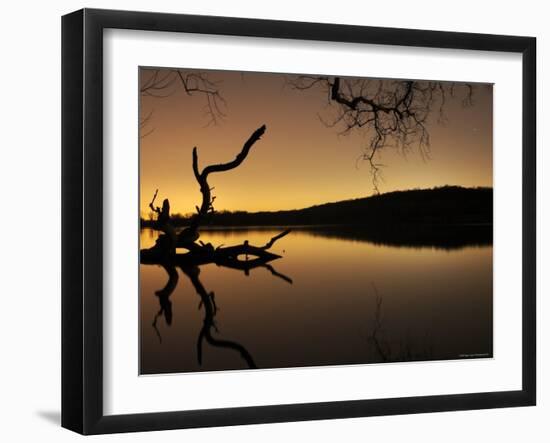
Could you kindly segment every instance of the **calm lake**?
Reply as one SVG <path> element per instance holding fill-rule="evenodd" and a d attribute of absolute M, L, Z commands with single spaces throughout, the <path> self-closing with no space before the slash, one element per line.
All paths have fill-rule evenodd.
<path fill-rule="evenodd" d="M 140 371 L 144 374 L 243 369 L 251 367 L 270 368 L 492 357 L 493 303 L 492 244 L 430 246 L 377 242 L 364 236 L 337 229 L 295 229 L 290 234 L 276 242 L 270 251 L 283 257 L 247 273 L 211 264 L 201 266 L 195 282 L 179 268 L 167 269 L 158 265 L 140 265 Z M 269 228 L 201 231 L 201 240 L 214 246 L 239 244 L 246 240 L 255 245 L 262 245 L 282 230 Z M 146 228 L 140 232 L 141 248 L 151 248 L 157 237 L 157 231 Z M 207 293 L 214 293 L 212 304 L 206 303 L 197 290 L 197 281 Z"/>

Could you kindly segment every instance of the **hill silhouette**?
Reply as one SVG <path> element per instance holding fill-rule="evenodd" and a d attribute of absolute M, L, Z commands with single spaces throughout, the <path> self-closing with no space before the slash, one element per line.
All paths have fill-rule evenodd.
<path fill-rule="evenodd" d="M 491 225 L 493 221 L 493 188 L 467 188 L 456 186 L 445 186 L 436 188 L 396 191 L 369 197 L 322 204 L 301 209 L 289 210 L 252 212 L 240 211 L 219 211 L 209 216 L 208 224 L 212 226 L 300 226 L 323 225 L 366 225 L 370 226 L 403 225 Z M 175 226 L 186 226 L 189 222 L 192 216 L 182 216 L 174 215 L 171 220 Z M 142 226 L 151 226 L 151 222 L 141 219 Z"/>

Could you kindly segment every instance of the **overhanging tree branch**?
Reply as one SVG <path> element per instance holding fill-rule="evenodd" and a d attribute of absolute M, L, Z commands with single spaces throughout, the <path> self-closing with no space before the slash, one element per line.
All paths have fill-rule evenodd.
<path fill-rule="evenodd" d="M 171 96 L 177 89 L 178 84 L 182 87 L 185 93 L 190 96 L 199 94 L 205 97 L 204 111 L 208 119 L 207 125 L 218 124 L 225 116 L 225 112 L 226 102 L 220 91 L 220 82 L 212 81 L 206 72 L 185 70 L 181 69 L 144 69 L 142 80 L 140 86 L 140 94 L 142 97 L 165 98 Z M 154 128 L 147 130 L 153 111 L 150 111 L 146 116 L 141 118 L 140 123 L 140 137 L 143 138 L 153 132 Z"/>
<path fill-rule="evenodd" d="M 429 158 L 430 150 L 430 137 L 427 128 L 427 121 L 433 109 L 438 107 L 440 123 L 445 119 L 443 109 L 448 96 L 454 97 L 456 88 L 465 88 L 464 106 L 472 105 L 473 86 L 469 84 L 405 80 L 394 80 L 334 77 L 326 76 L 298 75 L 290 78 L 288 82 L 292 88 L 301 91 L 314 88 L 319 88 L 325 91 L 335 115 L 328 119 L 320 117 L 322 122 L 328 127 L 341 126 L 339 134 L 346 135 L 354 131 L 361 131 L 369 136 L 367 143 L 363 148 L 362 159 L 370 163 L 373 181 L 376 192 L 381 164 L 375 159 L 384 147 L 395 147 L 406 153 L 416 147 L 423 159 Z"/>

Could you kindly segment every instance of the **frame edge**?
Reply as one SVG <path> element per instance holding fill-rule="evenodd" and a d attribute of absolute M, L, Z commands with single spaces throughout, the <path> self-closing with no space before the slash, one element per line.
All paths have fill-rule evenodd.
<path fill-rule="evenodd" d="M 497 36 L 436 31 L 428 31 L 236 18 L 85 9 L 63 17 L 63 38 L 62 183 L 62 283 L 63 287 L 62 390 L 62 426 L 83 434 L 95 434 L 312 420 L 527 406 L 536 405 L 536 346 L 535 342 L 536 276 L 536 202 L 535 198 L 536 126 L 536 39 L 531 37 Z M 319 403 L 281 405 L 104 416 L 102 410 L 102 302 L 101 297 L 102 145 L 102 30 L 106 28 L 182 31 L 180 27 L 187 27 L 189 32 L 269 37 L 277 31 L 280 38 L 332 41 L 348 41 L 415 46 L 518 52 L 523 53 L 523 240 L 523 371 L 522 390 L 515 391 Z M 401 34 L 411 36 L 410 42 L 403 44 Z M 76 220 L 75 211 L 83 216 Z M 78 68 L 81 74 L 73 76 Z"/>
<path fill-rule="evenodd" d="M 83 83 L 84 79 L 83 52 L 84 35 L 83 10 L 62 16 L 62 37 L 61 41 L 62 63 L 62 193 L 62 314 L 62 338 L 61 342 L 62 358 L 61 379 L 61 426 L 82 434 L 84 430 L 83 414 L 84 410 L 83 384 L 84 380 L 83 347 L 83 324 L 84 320 L 83 303 L 83 203 L 82 199 L 83 185 L 83 128 L 84 118 Z"/>
<path fill-rule="evenodd" d="M 523 203 L 522 213 L 523 234 L 522 232 L 523 252 L 522 274 L 523 278 L 522 317 L 522 360 L 522 386 L 530 405 L 535 406 L 537 399 L 536 389 L 537 385 L 536 375 L 537 369 L 536 326 L 536 315 L 537 293 L 536 281 L 537 265 L 537 243 L 536 158 L 536 112 L 536 37 L 525 38 L 525 45 L 522 52 L 522 107 L 523 111 L 522 120 L 522 149 L 523 159 L 522 170 L 523 178 L 522 189 Z"/>

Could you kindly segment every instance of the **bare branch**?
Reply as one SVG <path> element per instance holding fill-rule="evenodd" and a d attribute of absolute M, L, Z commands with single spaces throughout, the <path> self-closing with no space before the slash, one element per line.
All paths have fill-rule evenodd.
<path fill-rule="evenodd" d="M 154 204 L 156 198 L 158 194 L 158 189 L 156 189 L 156 190 L 153 197 L 151 202 L 149 204 L 150 209 L 154 212 L 158 214 L 160 214 L 161 210 L 159 207 L 155 207 Z"/>
<path fill-rule="evenodd" d="M 199 93 L 205 97 L 205 103 L 204 110 L 205 114 L 208 118 L 207 125 L 217 125 L 226 116 L 225 113 L 226 102 L 220 92 L 220 82 L 212 81 L 205 72 L 183 70 L 181 69 L 162 69 L 147 69 L 142 73 L 143 79 L 140 86 L 140 95 L 144 97 L 165 98 L 172 95 L 176 91 L 176 87 L 179 83 L 187 95 L 191 96 Z M 140 120 L 140 129 L 142 138 L 150 134 L 155 129 L 143 132 L 148 123 L 150 122 L 152 111 L 146 116 Z"/>
<path fill-rule="evenodd" d="M 327 93 L 332 109 L 336 111 L 335 116 L 328 119 L 320 116 L 321 121 L 328 127 L 340 126 L 339 135 L 347 135 L 354 131 L 361 131 L 371 136 L 364 148 L 362 159 L 369 162 L 376 192 L 378 192 L 378 182 L 380 175 L 380 164 L 375 161 L 378 152 L 387 147 L 397 148 L 405 155 L 415 147 L 423 159 L 429 158 L 430 150 L 430 139 L 427 127 L 428 118 L 433 108 L 438 106 L 439 122 L 445 122 L 444 109 L 448 94 L 453 96 L 457 85 L 450 83 L 403 80 L 348 78 L 321 76 L 300 75 L 291 77 L 288 81 L 292 88 L 301 91 L 314 88 L 318 88 Z M 473 86 L 469 84 L 464 84 L 467 90 L 466 98 L 462 101 L 464 106 L 470 106 L 472 102 Z"/>
<path fill-rule="evenodd" d="M 282 238 L 291 232 L 291 229 L 288 229 L 270 239 L 271 240 L 262 247 L 260 248 L 266 250 L 271 248 L 275 242 L 276 241 Z"/>
<path fill-rule="evenodd" d="M 245 159 L 248 155 L 252 147 L 261 137 L 265 132 L 267 126 L 263 125 L 254 132 L 244 144 L 241 150 L 234 160 L 226 163 L 210 165 L 205 167 L 202 172 L 199 171 L 198 160 L 198 152 L 196 146 L 193 150 L 192 164 L 195 177 L 200 186 L 200 191 L 202 195 L 202 201 L 201 206 L 197 208 L 197 212 L 191 221 L 188 231 L 184 234 L 187 236 L 190 232 L 196 232 L 200 224 L 208 213 L 213 212 L 213 202 L 215 198 L 211 194 L 212 189 L 207 181 L 209 174 L 219 172 L 224 172 L 238 167 Z"/>

